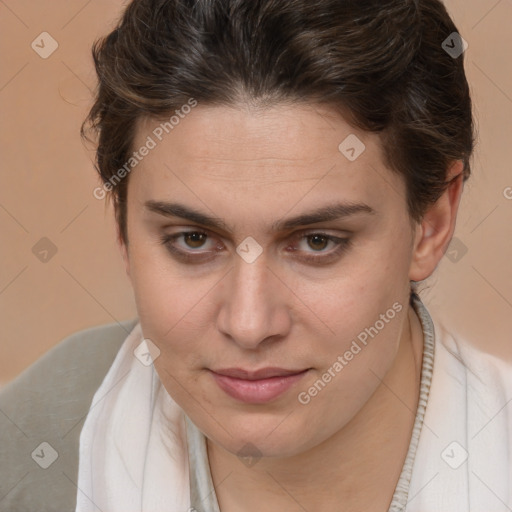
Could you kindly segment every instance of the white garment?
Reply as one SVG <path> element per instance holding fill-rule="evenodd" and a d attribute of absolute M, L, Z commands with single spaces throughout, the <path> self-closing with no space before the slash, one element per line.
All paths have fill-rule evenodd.
<path fill-rule="evenodd" d="M 507 512 L 512 510 L 512 365 L 494 356 L 481 352 L 467 343 L 458 341 L 441 325 L 434 322 L 436 337 L 435 359 L 429 400 L 420 437 L 409 490 L 407 512 L 464 512 Z"/>
<path fill-rule="evenodd" d="M 190 505 L 189 474 L 185 417 L 181 409 L 165 390 L 152 364 L 146 366 L 133 353 L 143 340 L 140 324 L 136 325 L 121 347 L 107 375 L 95 394 L 80 436 L 79 468 L 76 512 L 188 512 Z"/>
<path fill-rule="evenodd" d="M 464 343 L 459 343 L 441 326 L 434 322 L 436 343 L 431 389 L 413 467 L 407 506 L 402 512 L 504 512 L 512 510 L 512 367 L 499 359 L 479 351 Z M 134 350 L 142 341 L 141 325 L 137 325 L 124 342 L 113 364 L 95 395 L 80 437 L 80 447 L 77 512 L 189 512 L 190 494 L 185 415 L 163 388 L 152 365 L 144 366 L 134 355 Z"/>

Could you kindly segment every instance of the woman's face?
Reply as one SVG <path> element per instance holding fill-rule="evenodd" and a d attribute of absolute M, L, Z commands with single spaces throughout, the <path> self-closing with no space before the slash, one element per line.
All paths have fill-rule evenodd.
<path fill-rule="evenodd" d="M 127 269 L 132 282 L 143 333 L 161 351 L 154 364 L 166 390 L 207 437 L 234 454 L 250 446 L 263 456 L 290 456 L 315 447 L 344 427 L 370 398 L 394 360 L 407 318 L 410 274 L 414 234 L 407 214 L 405 184 L 384 165 L 379 136 L 359 131 L 321 106 L 279 106 L 259 111 L 248 108 L 209 107 L 198 105 L 167 132 L 158 129 L 159 121 L 149 120 L 139 123 L 134 148 L 150 147 L 130 176 L 127 203 Z"/>

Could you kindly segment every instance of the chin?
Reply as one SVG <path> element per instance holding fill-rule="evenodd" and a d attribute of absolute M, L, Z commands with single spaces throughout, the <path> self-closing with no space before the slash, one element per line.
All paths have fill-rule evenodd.
<path fill-rule="evenodd" d="M 285 425 L 287 420 L 283 421 L 283 417 L 263 418 L 248 414 L 243 418 L 239 418 L 235 421 L 231 421 L 219 419 L 219 423 L 225 426 L 231 436 L 222 429 L 218 429 L 216 424 L 213 431 L 203 430 L 211 441 L 225 450 L 241 458 L 282 457 L 288 457 L 296 455 L 310 448 L 315 444 L 313 440 L 304 439 L 304 425 L 294 424 Z"/>
<path fill-rule="evenodd" d="M 211 440 L 216 444 L 220 446 L 225 450 L 242 459 L 256 459 L 264 457 L 267 458 L 284 458 L 293 456 L 303 451 L 302 447 L 298 445 L 296 439 L 278 439 L 270 440 L 258 435 L 248 436 L 217 440 Z"/>

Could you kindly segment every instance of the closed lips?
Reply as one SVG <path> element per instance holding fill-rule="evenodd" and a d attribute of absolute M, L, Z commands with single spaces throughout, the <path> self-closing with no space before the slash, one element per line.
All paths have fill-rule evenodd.
<path fill-rule="evenodd" d="M 295 370 L 271 367 L 270 367 L 252 371 L 236 368 L 231 368 L 215 370 L 211 370 L 216 374 L 236 379 L 253 381 L 279 377 L 285 377 L 302 373 L 308 370 L 306 369 L 301 369 Z"/>
<path fill-rule="evenodd" d="M 239 368 L 229 368 L 212 371 L 212 376 L 220 388 L 233 399 L 249 404 L 264 404 L 274 400 L 283 395 L 303 377 L 309 370 L 295 370 L 279 368 L 265 368 L 253 371 L 244 370 Z"/>

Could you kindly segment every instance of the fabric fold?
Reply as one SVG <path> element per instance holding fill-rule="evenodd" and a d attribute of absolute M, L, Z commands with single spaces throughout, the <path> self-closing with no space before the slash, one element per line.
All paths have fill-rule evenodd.
<path fill-rule="evenodd" d="M 95 394 L 80 437 L 77 503 L 76 512 L 163 512 L 187 512 L 190 506 L 187 447 L 184 413 L 172 399 L 163 387 L 153 366 L 144 358 L 137 358 L 133 352 L 143 341 L 141 326 L 137 324 L 122 345 L 109 371 Z"/>
<path fill-rule="evenodd" d="M 512 444 L 512 422 L 509 414 L 512 403 L 512 366 L 496 357 L 481 351 L 464 341 L 458 340 L 442 325 L 434 321 L 437 342 L 431 389 L 410 484 L 408 502 L 405 512 L 506 512 L 512 510 L 512 457 L 510 451 Z"/>

